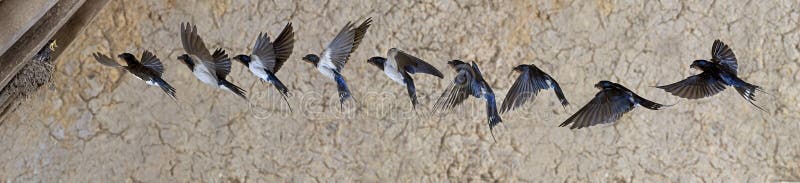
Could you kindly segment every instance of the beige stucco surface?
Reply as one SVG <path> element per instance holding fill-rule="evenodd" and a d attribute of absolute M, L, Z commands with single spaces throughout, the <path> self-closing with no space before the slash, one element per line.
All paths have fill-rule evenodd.
<path fill-rule="evenodd" d="M 677 182 L 723 181 L 728 182 L 800 181 L 800 44 L 800 3 L 793 1 L 606 1 L 345 1 L 145 0 L 141 1 L 112 1 L 59 59 L 53 85 L 39 91 L 0 124 L 0 178 L 11 181 L 80 182 L 106 180 L 113 182 L 212 182 L 235 181 L 261 182 L 365 181 L 440 182 L 486 181 L 517 182 L 552 180 L 556 182 L 598 181 Z M 270 85 L 261 83 L 240 64 L 235 62 L 230 79 L 249 91 L 250 102 L 203 85 L 175 58 L 183 53 L 178 34 L 181 21 L 195 22 L 210 48 L 222 47 L 235 54 L 247 52 L 260 31 L 275 36 L 289 20 L 295 25 L 297 40 L 293 55 L 278 74 L 293 92 L 291 113 Z M 535 64 L 558 79 L 572 105 L 564 110 L 550 90 L 539 94 L 537 100 L 518 111 L 503 114 L 504 123 L 494 131 L 497 141 L 493 140 L 486 124 L 482 101 L 471 98 L 461 107 L 445 115 L 429 114 L 434 101 L 451 80 L 454 72 L 445 63 L 453 58 L 477 62 L 501 100 L 515 78 L 510 69 L 517 64 Z M 716 38 L 730 44 L 739 59 L 741 78 L 765 88 L 771 94 L 758 96 L 769 112 L 760 112 L 730 89 L 714 97 L 691 101 L 679 99 L 651 86 L 670 83 L 699 72 L 689 69 L 691 60 L 710 57 L 710 45 Z M 343 72 L 362 108 L 358 112 L 338 110 L 335 85 L 299 59 L 305 54 L 319 53 L 347 21 L 359 21 L 371 16 L 376 20 Z M 613 124 L 577 130 L 556 127 L 595 95 L 594 83 L 602 79 L 616 81 L 657 102 L 678 105 L 658 112 L 637 108 Z M 412 113 L 404 89 L 365 62 L 370 57 L 384 54 L 390 47 L 398 47 L 430 62 L 447 76 L 442 80 L 426 75 L 415 76 L 422 106 Z M 144 48 L 156 52 L 166 67 L 165 77 L 178 91 L 178 101 L 172 101 L 157 88 L 147 86 L 130 74 L 100 65 L 89 56 L 93 52 L 114 53 L 133 52 L 139 55 Z"/>

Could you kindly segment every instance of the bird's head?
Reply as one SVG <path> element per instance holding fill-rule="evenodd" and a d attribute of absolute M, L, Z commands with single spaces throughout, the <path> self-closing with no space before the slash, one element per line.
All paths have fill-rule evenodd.
<path fill-rule="evenodd" d="M 124 60 L 131 60 L 135 59 L 135 56 L 129 53 L 121 53 L 123 54 L 119 54 L 117 57 Z"/>
<path fill-rule="evenodd" d="M 232 59 L 237 61 L 245 65 L 245 66 L 249 66 L 249 64 L 251 61 L 251 57 L 246 55 L 241 54 L 243 55 L 237 55 L 232 58 Z"/>
<path fill-rule="evenodd" d="M 188 66 L 190 70 L 193 70 L 194 66 L 194 64 L 191 58 L 188 54 L 183 54 L 176 58 L 179 60 L 183 63 Z"/>
<path fill-rule="evenodd" d="M 185 63 L 190 61 L 189 55 L 187 54 L 183 54 L 179 56 L 178 55 L 177 59 Z"/>
<path fill-rule="evenodd" d="M 713 64 L 710 62 L 706 60 L 695 60 L 690 66 L 690 68 L 701 70 L 705 70 L 704 69 L 712 66 Z"/>
<path fill-rule="evenodd" d="M 529 65 L 521 64 L 522 65 L 515 66 L 513 69 L 514 71 L 519 72 L 524 72 L 524 71 L 529 69 L 530 67 Z"/>
<path fill-rule="evenodd" d="M 385 61 L 386 63 L 386 58 L 382 57 L 373 57 L 369 59 L 368 58 L 367 62 L 383 70 L 384 66 Z"/>
<path fill-rule="evenodd" d="M 391 48 L 387 51 L 390 53 L 398 53 L 396 52 L 401 51 L 397 48 L 393 48 L 395 47 Z"/>
<path fill-rule="evenodd" d="M 455 68 L 460 65 L 466 64 L 466 63 L 460 60 L 450 60 L 452 61 L 448 61 L 448 63 L 447 63 L 450 67 Z"/>
<path fill-rule="evenodd" d="M 319 63 L 320 59 L 317 55 L 313 54 L 308 54 L 301 59 L 306 62 L 307 62 L 316 66 Z"/>
<path fill-rule="evenodd" d="M 614 88 L 612 87 L 614 87 L 614 83 L 609 81 L 603 80 L 601 81 L 596 84 L 595 83 L 595 88 L 603 90 L 602 89 Z"/>
<path fill-rule="evenodd" d="M 119 54 L 117 57 L 125 61 L 128 65 L 129 66 L 136 64 L 139 64 L 139 61 L 137 61 L 134 55 L 129 53 L 121 53 L 123 54 Z"/>

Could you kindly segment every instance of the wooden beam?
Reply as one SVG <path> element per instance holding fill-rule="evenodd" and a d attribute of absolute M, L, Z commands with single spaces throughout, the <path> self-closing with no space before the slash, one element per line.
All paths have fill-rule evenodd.
<path fill-rule="evenodd" d="M 57 41 L 59 47 L 51 54 L 50 63 L 54 64 L 58 57 L 71 43 L 87 26 L 105 6 L 110 0 L 86 0 L 72 16 L 68 18 L 67 22 L 61 26 L 51 39 L 43 38 L 40 41 L 45 41 L 52 39 Z M 19 94 L 8 93 L 6 94 L 0 94 L 0 125 L 4 122 L 5 116 L 9 111 L 13 111 L 23 99 Z M 37 88 L 25 89 L 16 88 L 10 90 L 21 91 L 35 91 Z M 25 60 L 19 59 L 25 62 L 21 63 L 21 68 L 29 64 L 31 59 Z M 13 78 L 22 76 L 20 73 L 11 74 L 10 82 Z M 6 92 L 6 89 L 9 89 L 7 85 L 2 85 L 4 86 L 2 91 Z M 39 74 L 54 74 L 52 73 L 36 73 Z M 34 49 L 34 53 L 39 51 L 38 49 Z M 27 87 L 36 87 L 34 84 Z M 29 74 L 23 76 L 30 76 L 30 72 Z"/>
<path fill-rule="evenodd" d="M 4 53 L 0 57 L 0 86 L 6 86 L 8 83 L 27 62 L 31 60 L 36 53 L 58 31 L 81 6 L 86 0 L 60 0 L 51 8 L 29 29 Z M 14 0 L 4 0 L 3 5 L 8 1 L 16 1 Z"/>
<path fill-rule="evenodd" d="M 4 25 L 0 29 L 0 53 L 4 53 L 26 32 L 52 8 L 56 4 L 57 0 L 2 0 L 0 3 L 0 18 L 0 25 Z"/>
<path fill-rule="evenodd" d="M 58 56 L 68 47 L 77 36 L 85 30 L 89 23 L 91 23 L 99 12 L 107 5 L 110 0 L 86 0 L 86 1 L 61 29 L 60 29 L 52 39 L 57 41 L 59 48 L 55 50 L 51 57 L 55 61 Z"/>

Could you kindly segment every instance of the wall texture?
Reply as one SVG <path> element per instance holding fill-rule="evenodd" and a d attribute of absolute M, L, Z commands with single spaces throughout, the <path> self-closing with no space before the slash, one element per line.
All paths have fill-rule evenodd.
<path fill-rule="evenodd" d="M 425 1 L 405 2 L 361 1 L 303 1 L 285 2 L 248 0 L 148 0 L 140 1 L 113 1 L 59 59 L 53 85 L 39 91 L 0 125 L 0 178 L 13 181 L 82 182 L 90 180 L 109 180 L 113 182 L 236 181 L 440 181 L 532 181 L 536 180 L 577 181 L 763 181 L 800 180 L 800 73 L 800 28 L 800 3 L 792 1 L 646 1 L 642 3 L 603 0 L 591 1 Z M 298 40 L 291 58 L 278 75 L 292 88 L 294 113 L 290 113 L 273 88 L 256 80 L 241 64 L 235 63 L 230 79 L 250 92 L 249 102 L 201 84 L 175 57 L 183 53 L 178 37 L 179 23 L 187 21 L 197 24 L 209 47 L 222 47 L 234 53 L 246 53 L 260 31 L 274 36 L 289 20 L 295 25 Z M 450 59 L 476 60 L 501 99 L 517 74 L 509 74 L 514 65 L 531 62 L 557 78 L 573 105 L 564 110 L 550 90 L 540 94 L 536 101 L 515 112 L 504 114 L 505 123 L 495 130 L 497 141 L 493 140 L 485 122 L 484 109 L 480 100 L 470 99 L 463 106 L 448 114 L 431 114 L 429 110 L 438 95 L 452 79 L 453 71 L 444 64 Z M 710 46 L 716 38 L 730 44 L 740 60 L 740 77 L 764 87 L 769 94 L 758 98 L 769 112 L 759 112 L 730 89 L 714 97 L 693 101 L 681 100 L 651 86 L 670 83 L 699 72 L 689 69 L 691 60 L 710 57 Z M 339 111 L 334 86 L 299 58 L 308 53 L 318 53 L 347 21 L 359 21 L 372 16 L 375 21 L 344 72 L 361 107 L 356 111 Z M 657 102 L 678 105 L 660 112 L 637 108 L 614 124 L 576 130 L 555 127 L 595 95 L 594 83 L 602 79 L 616 81 Z M 422 107 L 412 112 L 404 90 L 365 62 L 369 57 L 384 54 L 391 47 L 399 47 L 432 63 L 446 74 L 444 81 L 425 75 L 416 76 Z M 92 52 L 140 54 L 143 49 L 153 50 L 167 66 L 165 77 L 178 91 L 178 101 L 172 101 L 158 89 L 146 85 L 128 73 L 103 66 L 89 57 Z"/>

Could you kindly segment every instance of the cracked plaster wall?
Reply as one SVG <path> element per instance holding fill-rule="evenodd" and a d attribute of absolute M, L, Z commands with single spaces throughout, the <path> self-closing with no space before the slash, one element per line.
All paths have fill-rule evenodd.
<path fill-rule="evenodd" d="M 3 121 L 0 131 L 0 179 L 13 181 L 82 182 L 92 180 L 166 182 L 198 180 L 211 181 L 386 181 L 532 181 L 536 180 L 579 181 L 758 181 L 800 180 L 800 96 L 799 69 L 800 3 L 793 1 L 679 1 L 669 0 L 636 2 L 603 0 L 591 1 L 315 1 L 145 0 L 111 2 L 58 60 L 53 87 L 42 89 Z M 294 92 L 295 113 L 289 113 L 271 86 L 259 82 L 241 65 L 235 62 L 231 80 L 249 91 L 251 105 L 231 94 L 213 90 L 197 81 L 175 58 L 182 53 L 177 32 L 182 21 L 195 22 L 209 47 L 222 47 L 235 54 L 247 52 L 255 36 L 262 31 L 274 36 L 288 20 L 294 23 L 297 39 L 293 55 L 278 75 Z M 512 66 L 523 63 L 534 63 L 559 80 L 573 106 L 562 110 L 551 91 L 541 92 L 536 101 L 517 111 L 503 115 L 506 122 L 495 131 L 497 142 L 492 141 L 479 100 L 469 99 L 459 113 L 428 115 L 428 109 L 454 74 L 444 63 L 450 59 L 477 60 L 492 87 L 502 97 L 513 82 Z M 672 82 L 698 72 L 689 69 L 691 60 L 708 57 L 712 40 L 720 38 L 732 47 L 740 61 L 740 77 L 764 87 L 773 96 L 760 98 L 770 112 L 758 112 L 730 89 L 712 98 L 693 101 L 681 100 L 650 86 Z M 317 53 L 347 21 L 374 17 L 375 22 L 344 72 L 363 108 L 358 114 L 337 112 L 335 86 L 299 59 L 307 53 Z M 662 111 L 634 110 L 615 124 L 574 131 L 555 127 L 594 95 L 592 84 L 601 79 L 616 81 L 655 101 L 679 105 Z M 383 54 L 391 47 L 398 47 L 427 60 L 446 74 L 445 80 L 416 75 L 422 109 L 410 113 L 405 91 L 365 62 L 368 57 Z M 158 88 L 149 87 L 125 72 L 104 67 L 90 58 L 90 52 L 133 52 L 139 55 L 144 48 L 154 51 L 167 66 L 165 77 L 178 91 L 178 102 L 170 101 Z"/>

